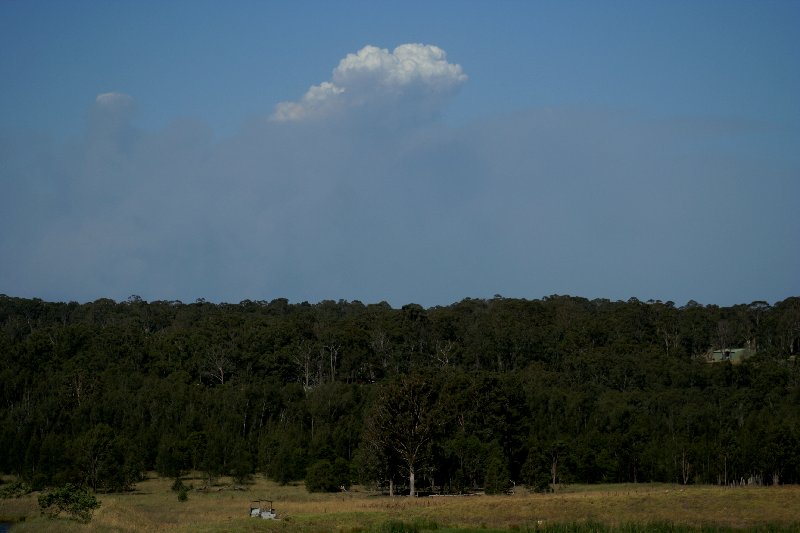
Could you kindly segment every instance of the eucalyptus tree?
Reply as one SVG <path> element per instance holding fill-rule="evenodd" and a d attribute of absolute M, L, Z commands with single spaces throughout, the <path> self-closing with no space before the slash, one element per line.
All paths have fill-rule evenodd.
<path fill-rule="evenodd" d="M 398 457 L 408 478 L 410 496 L 416 496 L 416 472 L 428 462 L 430 451 L 429 447 L 443 423 L 442 417 L 443 412 L 438 403 L 439 398 L 438 387 L 432 376 L 415 373 L 402 375 L 382 387 L 368 415 L 362 437 L 368 446 L 387 459 Z"/>

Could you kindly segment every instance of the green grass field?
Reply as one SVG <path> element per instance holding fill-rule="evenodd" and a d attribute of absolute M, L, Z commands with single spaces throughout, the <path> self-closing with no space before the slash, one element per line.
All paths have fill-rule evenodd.
<path fill-rule="evenodd" d="M 730 488 L 652 484 L 569 486 L 554 494 L 529 494 L 523 490 L 512 496 L 477 496 L 416 498 L 383 496 L 356 488 L 348 493 L 328 494 L 308 494 L 302 484 L 281 486 L 260 478 L 238 491 L 225 479 L 206 491 L 191 490 L 187 502 L 180 502 L 170 488 L 173 480 L 150 477 L 130 493 L 98 495 L 102 504 L 88 525 L 65 519 L 48 520 L 40 515 L 35 494 L 16 499 L 0 500 L 0 520 L 13 521 L 12 532 L 47 531 L 96 531 L 221 532 L 228 531 L 375 532 L 398 533 L 405 531 L 474 532 L 506 531 L 587 532 L 619 532 L 661 531 L 665 532 L 750 530 L 757 531 L 800 531 L 800 486 Z M 264 498 L 273 500 L 280 519 L 275 522 L 248 517 L 250 501 Z M 198 479 L 187 479 L 186 483 L 199 487 L 203 483 Z"/>

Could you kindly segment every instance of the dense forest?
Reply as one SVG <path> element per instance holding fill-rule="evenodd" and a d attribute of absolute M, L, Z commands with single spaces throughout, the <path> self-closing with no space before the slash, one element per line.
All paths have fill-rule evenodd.
<path fill-rule="evenodd" d="M 541 491 L 566 482 L 800 483 L 800 298 L 723 307 L 630 299 L 626 302 L 554 296 L 533 300 L 503 298 L 467 299 L 449 306 L 429 308 L 341 301 L 293 304 L 284 299 L 227 304 L 144 301 L 134 295 L 124 302 L 58 303 L 0 295 L 0 472 L 17 475 L 36 488 L 77 481 L 99 491 L 128 490 L 150 469 L 172 478 L 194 469 L 211 480 L 227 474 L 242 482 L 258 474 L 282 483 L 305 480 L 310 490 L 335 490 L 359 481 L 399 493 L 422 491 L 462 492 L 480 488 L 497 493 L 519 483 Z M 711 350 L 747 347 L 752 355 L 740 364 L 708 361 Z"/>

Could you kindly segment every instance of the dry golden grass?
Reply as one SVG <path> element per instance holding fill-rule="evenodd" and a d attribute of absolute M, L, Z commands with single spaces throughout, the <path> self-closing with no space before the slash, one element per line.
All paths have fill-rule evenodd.
<path fill-rule="evenodd" d="M 368 530 L 388 520 L 429 521 L 448 527 L 482 527 L 508 529 L 544 521 L 549 524 L 593 521 L 608 524 L 667 522 L 691 526 L 710 525 L 743 528 L 768 524 L 800 524 L 800 487 L 796 486 L 733 489 L 708 486 L 636 485 L 574 486 L 554 494 L 539 495 L 522 492 L 512 496 L 433 497 L 429 498 L 386 497 L 359 490 L 337 494 L 308 494 L 302 485 L 281 486 L 259 478 L 244 491 L 231 490 L 231 485 L 216 486 L 205 492 L 190 491 L 188 501 L 181 503 L 170 489 L 173 480 L 152 478 L 139 484 L 133 493 L 98 495 L 102 503 L 90 524 L 80 524 L 64 519 L 52 521 L 39 516 L 35 494 L 20 499 L 0 500 L 0 517 L 26 517 L 25 521 L 14 526 L 14 532 L 39 531 L 155 531 L 163 532 L 213 531 L 345 531 Z M 248 518 L 249 502 L 260 498 L 272 499 L 281 519 L 275 522 Z M 203 483 L 198 480 L 188 480 L 197 487 Z"/>

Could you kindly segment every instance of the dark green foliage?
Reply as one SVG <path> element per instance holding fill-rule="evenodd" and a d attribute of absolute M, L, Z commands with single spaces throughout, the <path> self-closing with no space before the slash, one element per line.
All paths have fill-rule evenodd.
<path fill-rule="evenodd" d="M 547 459 L 540 451 L 535 448 L 531 448 L 521 471 L 520 480 L 526 485 L 528 489 L 537 492 L 552 492 L 551 482 L 552 478 Z"/>
<path fill-rule="evenodd" d="M 479 437 L 473 434 L 468 436 L 463 432 L 459 432 L 452 438 L 444 443 L 444 452 L 453 466 L 454 474 L 451 480 L 451 488 L 453 492 L 460 493 L 476 489 L 486 477 L 487 445 L 481 441 Z"/>
<path fill-rule="evenodd" d="M 287 484 L 292 481 L 300 480 L 305 478 L 307 457 L 305 449 L 299 441 L 294 439 L 290 432 L 285 433 L 278 433 L 273 437 L 278 441 L 274 443 L 272 449 L 264 453 L 269 455 L 270 459 L 266 467 L 266 474 L 275 481 L 283 485 Z"/>
<path fill-rule="evenodd" d="M 334 462 L 333 467 L 337 482 L 340 488 L 343 488 L 347 490 L 351 488 L 353 476 L 351 466 L 348 461 L 341 457 L 337 457 Z"/>
<path fill-rule="evenodd" d="M 172 492 L 178 492 L 186 488 L 181 478 L 177 477 L 176 478 L 171 487 Z"/>
<path fill-rule="evenodd" d="M 305 486 L 309 492 L 335 492 L 340 490 L 334 466 L 327 460 L 320 460 L 308 467 L 305 480 Z"/>
<path fill-rule="evenodd" d="M 234 453 L 229 463 L 229 472 L 235 483 L 242 484 L 246 484 L 252 480 L 252 475 L 253 467 L 249 457 L 249 453 L 245 450 L 241 450 Z"/>
<path fill-rule="evenodd" d="M 100 503 L 92 493 L 87 490 L 72 484 L 66 484 L 66 485 L 49 490 L 38 497 L 39 506 L 43 514 L 52 519 L 58 517 L 61 513 L 65 513 L 75 520 L 82 522 L 86 522 L 90 521 L 94 510 L 100 507 Z"/>
<path fill-rule="evenodd" d="M 509 472 L 504 455 L 498 445 L 494 443 L 490 450 L 488 458 L 484 483 L 484 489 L 487 494 L 500 494 L 505 493 L 511 489 L 512 485 Z"/>
<path fill-rule="evenodd" d="M 189 487 L 186 486 L 181 479 L 182 478 L 177 477 L 171 487 L 172 491 L 177 493 L 177 497 L 178 501 L 183 502 L 187 501 L 188 497 L 188 493 Z"/>
<path fill-rule="evenodd" d="M 409 491 L 412 470 L 416 489 L 423 491 L 502 491 L 508 479 L 540 491 L 567 482 L 799 483 L 800 474 L 800 298 L 725 307 L 632 300 L 626 302 L 554 296 L 532 301 L 507 298 L 469 299 L 444 307 L 369 305 L 347 301 L 292 304 L 283 299 L 232 304 L 98 300 L 83 304 L 0 297 L 0 472 L 16 475 L 34 490 L 68 483 L 85 484 L 97 491 L 127 490 L 149 469 L 174 478 L 189 470 L 203 470 L 209 483 L 226 474 L 243 484 L 255 473 L 285 483 L 306 479 L 307 468 L 326 460 L 333 469 L 337 489 L 357 477 L 401 494 Z M 710 349 L 750 346 L 756 355 L 740 364 L 705 362 Z"/>
<path fill-rule="evenodd" d="M 73 442 L 73 452 L 76 464 L 84 480 L 93 490 L 116 491 L 128 490 L 133 484 L 141 478 L 141 466 L 134 450 L 125 436 L 117 436 L 112 428 L 105 424 L 98 424 Z"/>
<path fill-rule="evenodd" d="M 0 499 L 19 498 L 32 492 L 32 487 L 23 481 L 17 480 L 7 484 L 0 485 Z"/>
<path fill-rule="evenodd" d="M 447 421 L 447 415 L 442 403 L 438 402 L 440 390 L 438 375 L 414 372 L 404 375 L 386 384 L 380 391 L 368 415 L 364 435 L 365 444 L 387 465 L 397 466 L 407 472 L 409 484 L 409 492 L 412 497 L 416 494 L 418 472 L 430 463 L 430 454 L 433 441 L 439 436 Z"/>
<path fill-rule="evenodd" d="M 387 469 L 385 463 L 380 455 L 368 445 L 363 445 L 354 452 L 352 465 L 354 474 L 359 483 L 368 487 L 374 488 L 387 478 Z"/>
<path fill-rule="evenodd" d="M 178 477 L 186 470 L 189 465 L 189 453 L 185 442 L 179 441 L 172 435 L 168 434 L 163 436 L 159 444 L 158 451 L 155 462 L 155 468 L 159 475 L 166 477 Z"/>
<path fill-rule="evenodd" d="M 200 467 L 205 475 L 208 485 L 212 485 L 216 482 L 217 478 L 226 473 L 226 461 L 228 458 L 229 437 L 224 432 L 217 430 L 209 433 Z"/>
<path fill-rule="evenodd" d="M 305 482 L 306 487 L 309 492 L 335 492 L 345 489 L 349 489 L 351 485 L 350 465 L 343 458 L 338 458 L 332 463 L 325 459 L 316 462 L 307 468 Z"/>

